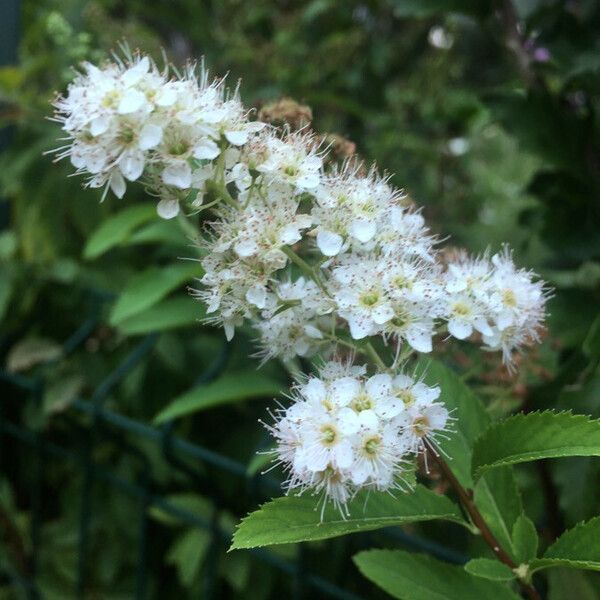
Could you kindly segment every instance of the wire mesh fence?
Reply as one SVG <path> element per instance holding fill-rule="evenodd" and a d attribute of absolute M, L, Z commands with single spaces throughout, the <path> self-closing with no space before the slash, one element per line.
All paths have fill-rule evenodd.
<path fill-rule="evenodd" d="M 147 585 L 149 568 L 148 550 L 153 544 L 150 522 L 152 510 L 159 510 L 179 520 L 185 527 L 202 529 L 210 534 L 210 548 L 227 548 L 232 534 L 219 525 L 221 514 L 225 507 L 215 487 L 211 485 L 209 468 L 227 473 L 243 482 L 248 502 L 256 504 L 281 493 L 279 481 L 267 475 L 251 474 L 245 464 L 174 434 L 175 421 L 156 427 L 116 412 L 106 406 L 106 401 L 119 383 L 153 350 L 159 334 L 153 333 L 143 338 L 96 387 L 89 399 L 76 398 L 58 418 L 71 432 L 60 444 L 43 430 L 34 430 L 8 414 L 19 415 L 18 411 L 10 410 L 24 393 L 34 404 L 43 402 L 45 376 L 28 377 L 4 370 L 0 371 L 0 377 L 4 390 L 0 402 L 0 473 L 8 472 L 7 465 L 14 457 L 8 456 L 7 448 L 27 453 L 31 486 L 28 506 L 31 516 L 29 528 L 30 552 L 20 558 L 22 574 L 14 576 L 13 584 L 26 593 L 26 598 L 43 598 L 36 584 L 39 560 L 45 551 L 41 533 L 45 517 L 45 475 L 52 461 L 67 463 L 81 479 L 77 503 L 69 509 L 77 514 L 77 579 L 75 588 L 67 593 L 85 599 L 90 565 L 97 558 L 92 551 L 93 521 L 98 502 L 93 493 L 94 487 L 101 484 L 113 493 L 122 494 L 137 504 L 137 522 L 130 524 L 135 540 L 135 584 L 130 596 L 139 599 L 150 597 Z M 270 550 L 258 549 L 251 551 L 253 559 L 267 564 L 289 578 L 292 598 L 325 597 L 347 600 L 357 600 L 361 597 L 305 567 L 301 546 L 293 559 L 284 558 Z M 211 517 L 206 518 L 173 503 L 162 493 L 154 473 L 155 465 L 139 447 L 140 440 L 152 446 L 163 463 L 185 479 L 189 488 L 208 496 L 212 504 Z M 397 529 L 384 531 L 391 543 L 397 543 L 430 553 L 450 562 L 461 563 L 465 558 L 432 542 Z M 108 441 L 123 455 L 129 456 L 137 465 L 134 476 L 128 479 L 115 471 L 114 467 L 95 458 L 95 447 Z M 81 346 L 100 323 L 100 301 L 96 309 L 64 343 L 62 357 L 67 356 Z M 213 598 L 215 572 L 209 566 L 203 570 L 203 579 L 197 592 L 203 598 Z M 227 360 L 223 354 L 198 378 L 197 383 L 206 383 L 218 376 Z M 44 367 L 47 372 L 53 366 L 51 362 Z"/>

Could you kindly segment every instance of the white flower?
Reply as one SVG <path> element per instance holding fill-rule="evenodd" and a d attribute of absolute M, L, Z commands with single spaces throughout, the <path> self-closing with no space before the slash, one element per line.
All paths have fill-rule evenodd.
<path fill-rule="evenodd" d="M 382 265 L 376 259 L 356 258 L 347 261 L 333 270 L 333 278 L 335 285 L 334 298 L 338 308 L 338 314 L 348 322 L 353 339 L 360 339 L 376 333 L 381 330 L 382 325 L 394 317 L 394 312 L 392 303 L 382 284 Z"/>
<path fill-rule="evenodd" d="M 409 456 L 424 449 L 424 440 L 434 440 L 436 432 L 445 428 L 447 419 L 446 409 L 436 400 L 440 392 L 439 388 L 431 388 L 405 375 L 394 377 L 381 373 L 366 378 L 364 369 L 337 362 L 330 362 L 323 366 L 318 377 L 314 376 L 294 388 L 291 407 L 277 411 L 274 425 L 266 425 L 277 441 L 276 459 L 288 473 L 286 484 L 288 491 L 296 490 L 300 493 L 307 490 L 323 494 L 323 503 L 330 501 L 345 515 L 347 501 L 360 489 L 390 490 L 403 487 L 402 475 Z"/>
<path fill-rule="evenodd" d="M 299 191 L 312 190 L 318 186 L 320 179 L 320 172 L 322 165 L 322 159 L 318 152 L 315 141 L 310 135 L 298 133 L 289 133 L 283 138 L 277 137 L 268 129 L 266 134 L 260 140 L 260 148 L 261 156 L 252 157 L 257 163 L 254 168 L 266 177 L 268 181 L 273 181 L 287 184 Z"/>

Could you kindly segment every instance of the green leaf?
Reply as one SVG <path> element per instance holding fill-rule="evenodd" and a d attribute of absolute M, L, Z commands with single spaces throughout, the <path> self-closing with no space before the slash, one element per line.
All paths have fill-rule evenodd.
<path fill-rule="evenodd" d="M 550 567 L 567 567 L 600 571 L 600 517 L 596 517 L 569 530 L 562 535 L 547 549 L 542 558 L 532 561 L 531 566 L 531 572 Z"/>
<path fill-rule="evenodd" d="M 548 600 L 600 600 L 600 589 L 591 578 L 591 574 L 581 571 L 577 571 L 561 568 L 557 568 L 548 572 L 549 589 Z"/>
<path fill-rule="evenodd" d="M 538 535 L 534 524 L 525 514 L 521 514 L 516 520 L 514 524 L 512 533 L 513 545 L 516 559 L 519 564 L 528 563 L 536 558 L 538 549 Z"/>
<path fill-rule="evenodd" d="M 548 411 L 539 413 L 518 414 L 492 426 L 481 435 L 474 446 L 472 470 L 476 478 L 492 468 L 547 458 L 574 456 L 600 456 L 600 420 L 594 420 L 582 415 L 574 415 L 568 412 L 558 413 Z"/>
<path fill-rule="evenodd" d="M 130 282 L 119 297 L 113 307 L 109 320 L 112 326 L 120 325 L 126 318 L 131 317 L 152 306 L 164 298 L 172 291 L 191 279 L 200 275 L 201 268 L 196 262 L 172 265 L 167 267 L 152 267 L 135 276 Z"/>
<path fill-rule="evenodd" d="M 596 360 L 600 360 L 600 316 L 599 314 L 593 322 L 587 335 L 583 343 L 582 350 L 589 358 Z"/>
<path fill-rule="evenodd" d="M 254 398 L 271 398 L 283 392 L 281 383 L 267 378 L 262 374 L 255 371 L 245 371 L 236 373 L 230 373 L 214 382 L 193 388 L 174 400 L 154 418 L 154 423 L 159 424 L 172 419 L 217 406 Z"/>
<path fill-rule="evenodd" d="M 403 600 L 481 600 L 485 599 L 502 600 L 517 600 L 520 598 L 504 584 L 476 577 L 466 572 L 463 568 L 445 563 L 426 555 L 416 554 L 398 550 L 368 550 L 355 555 L 353 559 L 358 568 L 363 575 L 395 598 Z"/>
<path fill-rule="evenodd" d="M 92 234 L 87 243 L 84 250 L 84 258 L 89 259 L 95 259 L 113 247 L 126 241 L 133 230 L 140 225 L 156 216 L 156 210 L 155 206 L 148 203 L 127 208 L 103 222 L 97 230 Z"/>
<path fill-rule="evenodd" d="M 169 244 L 174 245 L 189 246 L 190 242 L 183 233 L 175 220 L 164 220 L 162 219 L 151 223 L 135 231 L 124 241 L 127 245 L 153 243 Z"/>
<path fill-rule="evenodd" d="M 54 341 L 46 338 L 29 337 L 21 340 L 12 347 L 8 355 L 6 362 L 6 369 L 11 372 L 25 371 L 36 365 L 53 361 L 59 359 L 62 355 L 62 347 Z"/>
<path fill-rule="evenodd" d="M 516 577 L 515 573 L 506 565 L 497 560 L 484 558 L 475 558 L 466 563 L 464 567 L 466 571 L 474 576 L 495 581 L 510 581 Z"/>
<path fill-rule="evenodd" d="M 321 518 L 321 511 L 315 496 L 290 496 L 277 498 L 265 504 L 242 520 L 234 535 L 231 549 L 253 548 L 269 545 L 326 539 L 352 533 L 415 522 L 437 519 L 442 519 L 464 524 L 460 511 L 448 498 L 437 494 L 419 484 L 412 493 L 399 493 L 396 497 L 386 494 L 372 494 L 367 498 L 365 493 L 361 493 L 347 505 L 351 516 L 343 517 L 337 509 L 328 503 Z"/>
<path fill-rule="evenodd" d="M 198 574 L 203 561 L 210 547 L 211 538 L 211 534 L 208 530 L 190 529 L 181 535 L 171 547 L 166 557 L 166 562 L 173 565 L 177 570 L 179 581 L 185 587 L 190 587 Z"/>
<path fill-rule="evenodd" d="M 478 509 L 500 543 L 508 553 L 515 557 L 516 553 L 513 545 L 512 532 L 514 524 L 523 510 L 521 498 L 517 488 L 511 468 L 507 466 L 503 469 L 497 469 L 487 474 L 478 481 L 474 490 L 474 499 Z"/>
<path fill-rule="evenodd" d="M 122 321 L 118 327 L 119 331 L 127 336 L 140 335 L 183 327 L 196 323 L 205 316 L 204 305 L 187 296 L 168 298 L 144 311 Z"/>
<path fill-rule="evenodd" d="M 424 361 L 416 372 L 424 372 L 424 382 L 431 386 L 438 385 L 441 389 L 440 399 L 455 419 L 452 423 L 447 439 L 441 438 L 438 443 L 442 451 L 451 458 L 448 463 L 453 472 L 463 486 L 472 488 L 473 482 L 471 475 L 471 448 L 476 439 L 489 425 L 489 418 L 481 402 L 475 395 L 460 379 L 456 373 L 436 361 Z"/>

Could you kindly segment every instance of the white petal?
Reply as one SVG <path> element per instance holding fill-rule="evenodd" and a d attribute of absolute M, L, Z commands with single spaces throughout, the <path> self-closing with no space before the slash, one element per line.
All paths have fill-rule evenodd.
<path fill-rule="evenodd" d="M 304 326 L 304 333 L 309 337 L 313 339 L 321 339 L 323 338 L 323 334 L 318 328 L 313 325 L 308 324 Z"/>
<path fill-rule="evenodd" d="M 325 230 L 323 230 L 318 232 L 316 240 L 317 245 L 322 254 L 326 256 L 336 256 L 340 251 L 343 244 L 343 238 L 338 234 Z"/>
<path fill-rule="evenodd" d="M 431 333 L 425 330 L 414 328 L 412 328 L 406 332 L 406 339 L 410 346 L 419 352 L 427 353 L 432 351 L 432 338 Z"/>
<path fill-rule="evenodd" d="M 351 224 L 349 230 L 350 234 L 361 242 L 365 243 L 372 239 L 376 232 L 376 222 L 363 219 L 355 219 Z"/>
<path fill-rule="evenodd" d="M 357 432 L 360 428 L 360 424 L 358 416 L 356 412 L 350 408 L 346 407 L 340 410 L 338 414 L 338 419 L 339 427 L 340 431 L 346 435 L 351 435 Z"/>
<path fill-rule="evenodd" d="M 461 340 L 466 338 L 470 336 L 472 332 L 472 328 L 471 324 L 463 320 L 455 319 L 450 319 L 448 322 L 448 332 L 456 338 Z"/>
<path fill-rule="evenodd" d="M 110 121 L 109 117 L 107 115 L 103 115 L 93 119 L 90 125 L 90 132 L 93 137 L 97 136 L 103 133 L 108 129 Z"/>
<path fill-rule="evenodd" d="M 144 94 L 135 89 L 128 89 L 123 95 L 120 101 L 117 111 L 120 114 L 130 114 L 140 109 L 146 103 L 146 98 Z"/>
<path fill-rule="evenodd" d="M 179 203 L 176 199 L 162 199 L 157 205 L 156 209 L 158 215 L 162 218 L 167 220 L 176 217 L 179 213 L 180 210 Z"/>
<path fill-rule="evenodd" d="M 191 168 L 186 162 L 181 162 L 166 167 L 162 173 L 162 179 L 165 184 L 174 186 L 183 189 L 188 189 L 191 185 Z"/>
<path fill-rule="evenodd" d="M 225 131 L 224 134 L 225 138 L 234 146 L 238 146 L 242 145 L 246 143 L 248 139 L 248 133 L 245 131 Z"/>
<path fill-rule="evenodd" d="M 237 241 L 234 246 L 235 252 L 241 257 L 248 257 L 254 255 L 258 250 L 258 245 L 254 240 L 250 239 L 243 239 Z"/>
<path fill-rule="evenodd" d="M 321 404 L 325 399 L 327 395 L 327 390 L 325 384 L 320 379 L 312 378 L 301 388 L 302 395 L 310 402 L 316 404 Z"/>
<path fill-rule="evenodd" d="M 130 181 L 135 181 L 143 174 L 145 159 L 143 152 L 129 151 L 125 151 L 121 156 L 119 160 L 119 168 L 124 177 Z"/>
<path fill-rule="evenodd" d="M 159 91 L 155 98 L 155 103 L 159 106 L 163 107 L 167 107 L 172 105 L 176 102 L 177 98 L 177 94 L 175 90 L 171 87 L 162 87 Z"/>
<path fill-rule="evenodd" d="M 148 57 L 143 57 L 138 63 L 133 66 L 123 73 L 122 78 L 124 84 L 128 86 L 134 85 L 148 72 L 150 65 Z"/>
<path fill-rule="evenodd" d="M 162 138 L 163 132 L 162 128 L 154 124 L 148 123 L 141 129 L 139 137 L 138 145 L 140 149 L 145 150 L 156 147 L 160 142 Z"/>
<path fill-rule="evenodd" d="M 247 301 L 251 304 L 255 305 L 257 308 L 261 309 L 265 308 L 267 296 L 267 293 L 265 287 L 261 285 L 255 285 L 248 289 L 245 296 Z"/>
<path fill-rule="evenodd" d="M 235 331 L 235 327 L 233 323 L 232 322 L 224 321 L 223 326 L 227 341 L 231 341 L 233 339 Z"/>
<path fill-rule="evenodd" d="M 338 406 L 347 406 L 355 397 L 360 391 L 360 382 L 352 377 L 343 377 L 332 381 L 330 388 L 332 401 Z"/>
<path fill-rule="evenodd" d="M 124 196 L 126 189 L 126 182 L 121 173 L 117 171 L 113 171 L 110 177 L 109 181 L 109 185 L 114 194 L 119 198 L 121 198 Z"/>
<path fill-rule="evenodd" d="M 376 374 L 368 379 L 365 385 L 366 391 L 371 397 L 378 398 L 384 397 L 390 394 L 392 385 L 392 379 L 390 375 L 386 374 Z"/>
<path fill-rule="evenodd" d="M 290 245 L 294 244 L 300 240 L 302 236 L 301 235 L 297 225 L 295 224 L 289 224 L 282 229 L 279 237 L 279 241 L 283 244 Z"/>
<path fill-rule="evenodd" d="M 353 461 L 353 454 L 352 447 L 351 443 L 347 440 L 343 440 L 335 446 L 333 452 L 336 464 L 338 468 L 343 469 L 350 467 Z"/>
<path fill-rule="evenodd" d="M 372 309 L 371 316 L 374 322 L 379 325 L 383 324 L 390 320 L 394 315 L 394 311 L 392 307 L 389 303 L 384 303 Z"/>
<path fill-rule="evenodd" d="M 193 156 L 199 160 L 206 159 L 211 160 L 215 158 L 219 155 L 220 151 L 218 146 L 213 140 L 209 139 L 205 139 L 198 143 L 195 147 L 193 151 Z"/>
<path fill-rule="evenodd" d="M 439 404 L 435 404 L 426 411 L 426 415 L 429 421 L 430 425 L 432 429 L 443 429 L 447 421 L 448 417 L 448 412 L 445 407 Z"/>
<path fill-rule="evenodd" d="M 350 328 L 352 339 L 362 339 L 371 334 L 374 328 L 372 322 L 368 319 L 362 318 L 358 318 L 354 316 L 350 316 L 347 320 Z"/>

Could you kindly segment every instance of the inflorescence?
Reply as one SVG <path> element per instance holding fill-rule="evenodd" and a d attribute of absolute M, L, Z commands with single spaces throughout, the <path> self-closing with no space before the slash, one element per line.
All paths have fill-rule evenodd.
<path fill-rule="evenodd" d="M 360 489 L 390 490 L 401 486 L 408 462 L 448 426 L 448 413 L 438 398 L 440 391 L 399 372 L 411 353 L 430 353 L 435 334 L 477 341 L 487 350 L 499 350 L 510 367 L 513 352 L 538 340 L 545 313 L 546 290 L 532 273 L 515 267 L 509 250 L 474 258 L 459 253 L 453 260 L 443 259 L 421 213 L 373 167 L 369 170 L 352 160 L 334 166 L 326 165 L 327 150 L 311 132 L 277 128 L 251 119 L 237 92 L 229 93 L 223 79 L 210 80 L 203 66 L 189 65 L 181 74 L 169 67 L 160 70 L 149 58 L 136 55 L 97 67 L 88 63 L 54 106 L 66 136 L 57 158 L 68 157 L 90 187 L 102 187 L 123 198 L 128 182 L 141 181 L 158 202 L 157 213 L 167 219 L 186 212 L 211 211 L 212 218 L 202 240 L 204 274 L 195 295 L 206 304 L 209 320 L 223 327 L 228 340 L 246 321 L 256 328 L 259 358 L 321 357 L 325 362 L 319 375 L 293 387 L 290 406 L 277 411 L 269 428 L 277 442 L 277 460 L 287 469 L 289 490 L 322 492 L 343 511 L 348 500 Z M 339 358 L 341 349 L 373 359 L 374 375 Z M 370 343 L 378 337 L 393 351 L 393 364 L 385 365 Z"/>

